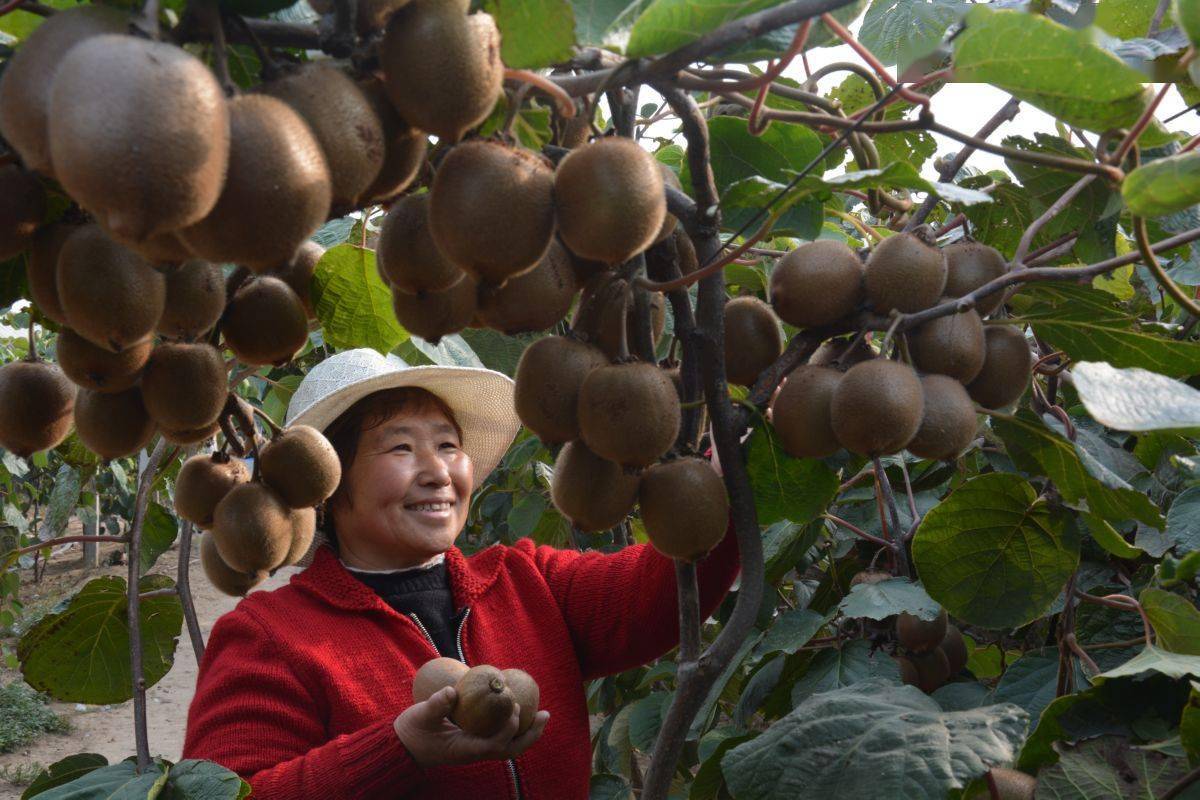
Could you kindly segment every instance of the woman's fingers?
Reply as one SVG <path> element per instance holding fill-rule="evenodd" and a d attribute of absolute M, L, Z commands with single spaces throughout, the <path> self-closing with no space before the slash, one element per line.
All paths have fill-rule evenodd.
<path fill-rule="evenodd" d="M 547 724 L 550 717 L 549 711 L 541 710 L 535 716 L 530 728 L 524 733 L 512 740 L 509 748 L 508 757 L 514 757 L 521 754 L 540 738 Z"/>
<path fill-rule="evenodd" d="M 416 721 L 424 727 L 437 727 L 448 715 L 454 707 L 457 692 L 453 686 L 447 686 L 435 693 L 427 700 L 422 703 L 417 704 L 415 713 Z"/>

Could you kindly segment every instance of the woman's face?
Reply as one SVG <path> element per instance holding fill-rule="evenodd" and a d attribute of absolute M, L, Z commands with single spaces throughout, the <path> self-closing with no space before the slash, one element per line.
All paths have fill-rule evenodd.
<path fill-rule="evenodd" d="M 450 548 L 466 522 L 474 480 L 472 460 L 461 448 L 459 436 L 451 422 L 438 410 L 413 411 L 406 409 L 361 434 L 357 452 L 347 475 L 349 491 L 338 497 L 331 508 L 338 534 L 340 556 L 348 565 L 368 569 L 395 569 L 420 565 Z"/>

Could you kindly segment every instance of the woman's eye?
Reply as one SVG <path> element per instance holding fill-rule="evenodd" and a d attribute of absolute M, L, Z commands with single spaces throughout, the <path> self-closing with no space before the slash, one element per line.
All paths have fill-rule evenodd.
<path fill-rule="evenodd" d="M 411 451 L 411 446 L 407 444 L 398 444 L 393 447 L 392 450 L 400 450 Z"/>
<path fill-rule="evenodd" d="M 441 446 L 445 448 L 446 447 L 454 449 L 458 449 L 458 444 L 451 442 L 443 442 Z"/>

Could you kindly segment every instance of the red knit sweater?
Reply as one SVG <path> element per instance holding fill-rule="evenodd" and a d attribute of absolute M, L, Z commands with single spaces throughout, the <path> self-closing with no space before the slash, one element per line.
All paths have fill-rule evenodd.
<path fill-rule="evenodd" d="M 668 652 L 679 640 L 673 563 L 646 545 L 631 546 L 613 554 L 560 550 L 521 539 L 514 547 L 495 545 L 467 559 L 456 547 L 445 554 L 456 608 L 470 608 L 458 635 L 466 663 L 526 669 L 540 685 L 541 704 L 552 716 L 540 740 L 511 763 L 496 760 L 455 767 L 420 768 L 393 732 L 393 719 L 412 703 L 411 688 L 415 669 L 438 654 L 410 617 L 399 614 L 345 569 L 331 549 L 320 547 L 311 565 L 278 590 L 252 593 L 214 624 L 200 668 L 196 693 L 190 707 L 183 757 L 214 760 L 250 782 L 256 800 L 416 798 L 487 800 L 518 797 L 528 800 L 582 800 L 588 796 L 591 750 L 584 681 L 639 666 Z M 711 614 L 738 572 L 737 544 L 731 528 L 724 540 L 698 567 L 702 614 Z"/>

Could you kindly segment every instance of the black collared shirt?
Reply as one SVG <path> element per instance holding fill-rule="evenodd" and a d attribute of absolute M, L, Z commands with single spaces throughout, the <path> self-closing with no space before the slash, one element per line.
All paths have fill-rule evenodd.
<path fill-rule="evenodd" d="M 435 565 L 388 572 L 363 572 L 347 566 L 349 573 L 374 591 L 395 610 L 401 614 L 417 616 L 442 656 L 458 658 L 456 643 L 457 619 L 445 560 Z"/>

